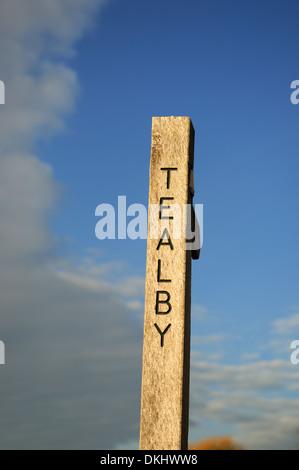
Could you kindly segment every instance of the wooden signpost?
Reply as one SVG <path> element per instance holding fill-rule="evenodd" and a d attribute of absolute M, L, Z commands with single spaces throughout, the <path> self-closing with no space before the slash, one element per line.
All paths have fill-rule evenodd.
<path fill-rule="evenodd" d="M 141 402 L 140 450 L 184 450 L 188 448 L 189 384 L 190 362 L 190 315 L 191 293 L 191 257 L 198 258 L 199 250 L 186 249 L 185 225 L 190 223 L 190 217 L 184 217 L 184 207 L 192 206 L 193 190 L 194 130 L 191 121 L 188 117 L 154 117 L 152 123 L 152 138 L 149 193 L 149 208 L 159 206 L 156 222 L 159 234 L 158 238 L 153 237 L 150 225 L 152 221 L 150 216 L 148 231 L 145 300 L 143 358 Z M 178 208 L 181 215 L 180 219 L 176 217 L 174 207 Z M 178 224 L 182 225 L 181 237 L 177 235 Z M 195 222 L 195 214 L 192 208 L 193 226 Z"/>

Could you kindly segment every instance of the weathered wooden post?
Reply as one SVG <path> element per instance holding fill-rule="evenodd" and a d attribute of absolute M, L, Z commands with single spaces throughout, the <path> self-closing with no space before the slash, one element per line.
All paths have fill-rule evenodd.
<path fill-rule="evenodd" d="M 142 382 L 140 436 L 140 450 L 184 450 L 188 448 L 189 385 L 190 361 L 190 315 L 191 293 L 191 257 L 199 258 L 199 245 L 197 250 L 186 249 L 185 229 L 193 216 L 193 231 L 194 229 L 195 215 L 192 207 L 192 216 L 185 217 L 191 207 L 194 192 L 193 183 L 194 131 L 191 121 L 188 117 L 154 117 L 152 123 L 152 137 L 149 194 L 149 215 L 152 208 L 159 207 L 154 221 L 153 211 L 149 216 L 146 275 Z M 153 222 L 157 222 L 158 238 L 153 236 Z"/>

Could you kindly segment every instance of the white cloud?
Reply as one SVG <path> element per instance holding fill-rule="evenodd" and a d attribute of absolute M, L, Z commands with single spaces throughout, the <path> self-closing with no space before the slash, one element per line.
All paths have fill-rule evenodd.
<path fill-rule="evenodd" d="M 12 151 L 29 151 L 36 138 L 40 138 L 42 132 L 49 134 L 56 132 L 64 127 L 64 116 L 73 109 L 78 86 L 76 73 L 61 61 L 72 53 L 76 42 L 91 25 L 95 17 L 96 9 L 107 2 L 99 0 L 38 0 L 3 0 L 1 4 L 0 27 L 0 73 L 6 87 L 6 104 L 1 108 L 0 119 L 1 138 L 0 143 L 0 153 Z"/>
<path fill-rule="evenodd" d="M 299 314 L 294 314 L 288 317 L 277 319 L 273 324 L 276 331 L 279 335 L 288 335 L 293 334 L 292 338 L 295 339 L 294 334 L 299 334 Z"/>
<path fill-rule="evenodd" d="M 207 314 L 207 308 L 202 305 L 196 304 L 192 304 L 192 319 L 195 320 L 204 320 Z"/>
<path fill-rule="evenodd" d="M 29 150 L 35 139 L 39 138 L 43 135 L 48 136 L 64 128 L 64 118 L 73 108 L 77 90 L 78 89 L 77 78 L 74 72 L 65 66 L 60 64 L 48 63 L 41 66 L 37 76 L 32 76 L 25 74 L 14 76 L 9 76 L 6 81 L 6 103 L 5 107 L 0 115 L 1 133 L 3 137 L 1 140 L 0 149 L 2 153 L 12 151 L 10 150 L 21 152 Z M 15 138 L 16 134 L 18 137 L 17 141 Z"/>
<path fill-rule="evenodd" d="M 41 255 L 45 256 L 53 247 L 53 238 L 47 227 L 46 216 L 50 214 L 56 196 L 56 186 L 53 180 L 51 167 L 41 162 L 33 156 L 25 154 L 10 154 L 0 159 L 0 209 L 1 217 L 0 234 L 2 247 L 0 253 L 2 271 L 8 268 L 24 262 L 28 257 Z"/>
<path fill-rule="evenodd" d="M 6 346 L 6 365 L 0 369 L 1 379 L 0 406 L 3 432 L 0 441 L 0 447 L 6 448 L 110 448 L 125 436 L 138 436 L 138 400 L 140 388 L 142 330 L 140 324 L 133 320 L 128 309 L 126 292 L 132 293 L 136 292 L 137 279 L 133 277 L 131 289 L 130 282 L 122 273 L 118 264 L 105 265 L 60 263 L 67 271 L 56 269 L 55 242 L 47 224 L 46 215 L 51 208 L 55 199 L 55 185 L 50 168 L 40 162 L 34 157 L 22 155 L 12 155 L 0 161 L 0 204 L 1 224 L 0 229 L 1 243 L 0 258 L 1 338 Z M 125 290 L 103 279 L 116 268 L 119 277 L 124 277 Z"/>
<path fill-rule="evenodd" d="M 218 334 L 213 334 L 211 335 L 193 335 L 192 338 L 192 346 L 200 346 L 220 344 L 223 340 L 225 336 Z"/>
<path fill-rule="evenodd" d="M 243 353 L 241 357 L 242 357 L 243 360 L 250 360 L 259 359 L 260 357 L 260 353 L 255 352 L 253 353 Z"/>
<path fill-rule="evenodd" d="M 65 127 L 65 117 L 74 107 L 78 86 L 77 75 L 64 61 L 74 52 L 75 43 L 93 23 L 97 8 L 106 2 L 99 0 L 2 0 L 0 10 L 0 77 L 6 84 L 6 104 L 1 107 L 0 118 L 0 285 L 1 315 L 0 334 L 6 348 L 6 364 L 0 368 L 1 381 L 0 400 L 1 428 L 0 445 L 1 449 L 78 448 L 112 448 L 115 443 L 138 436 L 138 423 L 140 386 L 142 329 L 140 324 L 134 320 L 127 306 L 128 302 L 136 306 L 142 293 L 143 280 L 126 276 L 123 267 L 117 263 L 94 263 L 87 257 L 76 262 L 58 257 L 56 250 L 57 241 L 50 229 L 49 218 L 55 209 L 60 189 L 54 179 L 52 169 L 33 155 L 34 144 L 42 135 L 56 132 Z M 117 269 L 117 285 L 110 281 L 108 276 Z"/>
<path fill-rule="evenodd" d="M 110 448 L 124 437 L 138 435 L 138 400 L 140 389 L 142 327 L 133 320 L 127 307 L 127 293 L 135 293 L 138 280 L 125 278 L 124 269 L 116 263 L 97 265 L 86 261 L 77 265 L 59 260 L 60 270 L 56 268 L 55 240 L 49 229 L 46 216 L 53 206 L 57 194 L 51 168 L 29 155 L 8 155 L 0 161 L 0 211 L 1 217 L 0 234 L 1 240 L 0 261 L 1 337 L 6 347 L 6 365 L 0 368 L 1 380 L 0 405 L 3 432 L 0 439 L 0 448 Z M 121 289 L 104 278 L 116 268 L 120 282 Z"/>
<path fill-rule="evenodd" d="M 137 300 L 132 300 L 127 302 L 127 308 L 134 311 L 141 312 L 143 309 L 143 303 Z"/>
<path fill-rule="evenodd" d="M 243 354 L 242 358 L 247 363 L 229 364 L 218 361 L 213 363 L 211 356 L 202 352 L 193 353 L 191 365 L 191 395 L 190 418 L 192 425 L 190 435 L 192 440 L 199 440 L 212 435 L 225 435 L 229 433 L 246 448 L 253 449 L 291 449 L 296 447 L 298 438 L 296 432 L 298 428 L 299 419 L 297 391 L 298 387 L 298 369 L 289 361 L 290 349 L 287 350 L 287 358 L 276 352 L 281 350 L 275 349 L 276 359 L 260 359 L 260 353 Z M 294 317 L 284 319 L 285 324 L 294 324 Z M 287 331 L 278 327 L 278 333 Z M 271 324 L 268 331 L 271 333 Z"/>
<path fill-rule="evenodd" d="M 299 402 L 296 397 L 287 397 L 284 393 L 297 383 L 297 371 L 288 364 L 281 361 L 265 361 L 246 365 L 234 366 L 222 364 L 211 364 L 207 362 L 197 364 L 198 370 L 192 373 L 192 390 L 190 415 L 193 423 L 192 440 L 205 438 L 210 425 L 208 423 L 214 422 L 214 435 L 227 434 L 228 425 L 232 435 L 248 449 L 274 449 L 293 448 L 296 442 L 296 428 L 298 428 L 299 417 L 298 406 Z M 197 429 L 195 423 L 201 422 L 201 426 Z"/>

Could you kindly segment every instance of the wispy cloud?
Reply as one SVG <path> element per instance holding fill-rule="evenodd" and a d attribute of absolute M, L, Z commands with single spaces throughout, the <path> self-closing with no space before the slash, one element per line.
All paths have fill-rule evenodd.
<path fill-rule="evenodd" d="M 257 350 L 249 353 L 241 352 L 241 360 L 236 363 L 223 362 L 220 358 L 215 360 L 206 352 L 204 339 L 198 341 L 198 352 L 192 354 L 191 385 L 191 403 L 190 414 L 192 426 L 191 431 L 191 438 L 198 439 L 207 437 L 207 433 L 212 429 L 212 434 L 226 434 L 228 429 L 243 446 L 252 449 L 290 449 L 296 447 L 298 438 L 297 433 L 299 418 L 297 393 L 298 389 L 298 368 L 290 363 L 290 344 L 286 339 L 292 331 L 292 335 L 299 324 L 297 315 L 290 315 L 274 321 L 265 332 L 265 343 L 267 347 L 262 351 L 256 343 Z M 223 337 L 222 344 L 225 348 L 225 341 L 230 339 Z M 262 359 L 266 351 L 268 358 Z M 218 335 L 211 335 L 211 339 L 216 338 Z"/>
<path fill-rule="evenodd" d="M 292 334 L 294 337 L 294 334 L 298 336 L 299 334 L 299 313 L 296 313 L 284 318 L 280 318 L 275 321 L 273 325 L 276 331 L 279 335 L 288 335 Z M 295 337 L 292 339 L 296 339 Z"/>

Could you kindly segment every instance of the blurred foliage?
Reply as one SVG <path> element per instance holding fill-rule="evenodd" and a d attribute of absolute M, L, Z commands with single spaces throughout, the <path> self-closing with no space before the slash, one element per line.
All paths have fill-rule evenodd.
<path fill-rule="evenodd" d="M 231 436 L 224 436 L 220 437 L 213 437 L 197 442 L 193 442 L 189 444 L 189 449 L 192 450 L 244 450 L 242 449 L 244 448 L 232 440 Z"/>

